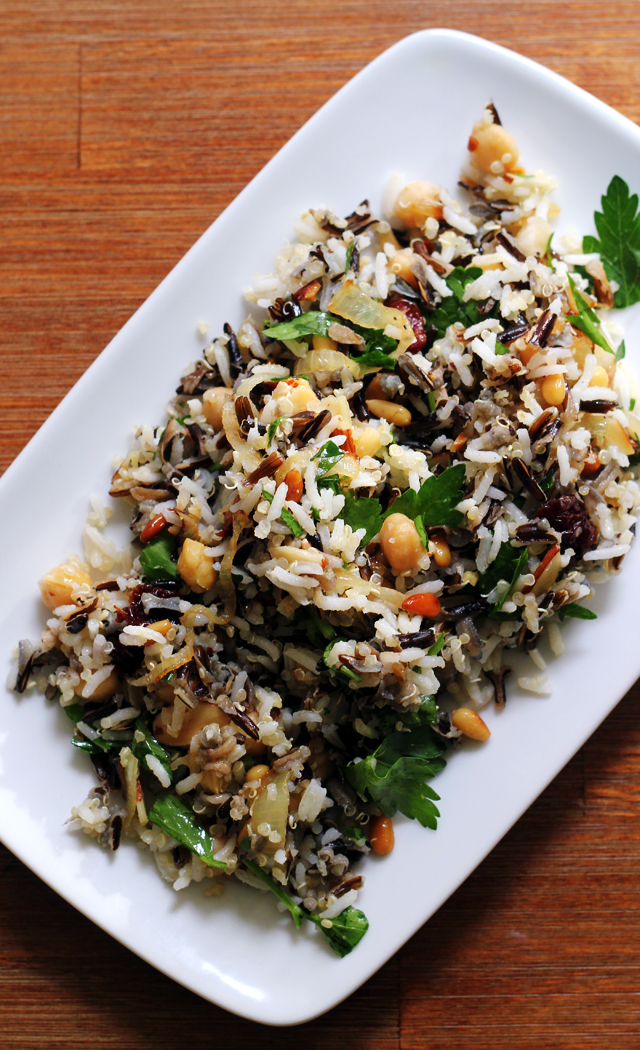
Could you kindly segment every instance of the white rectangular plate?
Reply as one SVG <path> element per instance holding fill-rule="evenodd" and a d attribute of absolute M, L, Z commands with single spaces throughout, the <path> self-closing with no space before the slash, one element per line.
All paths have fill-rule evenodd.
<path fill-rule="evenodd" d="M 255 272 L 267 272 L 295 216 L 308 207 L 326 204 L 345 215 L 367 195 L 377 209 L 389 170 L 441 183 L 454 193 L 472 124 L 490 98 L 519 144 L 527 169 L 543 168 L 559 177 L 560 231 L 572 222 L 581 233 L 593 232 L 593 211 L 615 172 L 640 189 L 640 130 L 605 105 L 533 62 L 479 39 L 452 31 L 430 30 L 404 39 L 363 70 L 296 134 L 194 246 L 88 370 L 0 481 L 1 681 L 9 674 L 10 653 L 19 637 L 38 638 L 44 620 L 35 581 L 71 549 L 79 550 L 89 493 L 107 493 L 113 453 L 124 451 L 132 422 L 157 422 L 183 368 L 202 351 L 194 326 L 203 318 L 217 334 L 226 320 L 238 325 L 246 312 L 240 294 Z M 209 1000 L 250 1019 L 277 1025 L 300 1023 L 328 1010 L 356 989 L 403 944 L 465 879 L 595 729 L 640 673 L 640 647 L 624 642 L 640 635 L 640 559 L 635 548 L 626 560 L 623 574 L 603 588 L 595 604 L 598 623 L 569 622 L 565 630 L 566 654 L 550 667 L 552 697 L 518 696 L 514 685 L 505 711 L 487 715 L 493 734 L 486 746 L 464 746 L 437 781 L 443 817 L 435 834 L 405 819 L 396 820 L 396 848 L 390 856 L 365 861 L 366 885 L 359 902 L 370 920 L 370 930 L 359 948 L 341 961 L 313 931 L 296 931 L 271 898 L 234 883 L 220 899 L 205 898 L 200 887 L 177 893 L 159 878 L 152 858 L 127 843 L 113 856 L 63 826 L 72 806 L 82 800 L 95 780 L 86 757 L 69 747 L 70 724 L 61 711 L 32 693 L 20 698 L 4 690 L 0 726 L 0 836 L 9 848 L 68 901 L 151 964 Z M 638 307 L 623 316 L 631 357 L 640 331 Z M 308 978 L 290 987 L 291 966 Z"/>

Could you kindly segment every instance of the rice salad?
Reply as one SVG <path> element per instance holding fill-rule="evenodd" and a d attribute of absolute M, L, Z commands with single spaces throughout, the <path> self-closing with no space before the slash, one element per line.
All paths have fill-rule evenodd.
<path fill-rule="evenodd" d="M 619 289 L 610 266 L 572 230 L 561 239 L 552 234 L 554 178 L 519 166 L 518 147 L 491 103 L 473 128 L 457 201 L 441 186 L 391 176 L 378 218 L 365 200 L 345 219 L 322 207 L 304 212 L 269 275 L 257 276 L 245 295 L 252 311 L 235 332 L 228 323 L 186 370 L 161 424 L 136 427 L 133 448 L 117 465 L 108 495 L 131 506 L 132 546 L 121 552 L 104 531 L 111 511 L 95 496 L 84 534 L 84 559 L 71 557 L 39 582 L 49 617 L 39 644 L 20 642 L 13 686 L 18 693 L 37 688 L 60 703 L 75 726 L 72 743 L 89 754 L 99 782 L 72 812 L 70 826 L 117 850 L 123 833 L 153 853 L 161 875 L 177 890 L 201 881 L 212 896 L 222 894 L 226 875 L 274 893 L 298 926 L 309 919 L 341 956 L 358 944 L 369 924 L 357 906 L 364 855 L 390 853 L 396 812 L 436 829 L 438 796 L 430 783 L 462 736 L 485 742 L 491 735 L 480 711 L 507 701 L 510 650 L 527 651 L 531 670 L 516 677 L 521 690 L 549 692 L 539 642 L 546 633 L 553 654 L 562 654 L 561 621 L 566 617 L 595 618 L 588 605 L 594 585 L 619 572 L 631 544 L 640 495 L 633 471 L 640 427 L 620 326 L 609 313 Z"/>

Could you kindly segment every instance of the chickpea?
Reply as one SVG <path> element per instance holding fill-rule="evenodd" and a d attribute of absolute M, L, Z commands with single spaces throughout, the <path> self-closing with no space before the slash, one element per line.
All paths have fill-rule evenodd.
<path fill-rule="evenodd" d="M 313 335 L 312 340 L 313 350 L 317 351 L 324 350 L 337 350 L 338 345 L 336 341 L 328 336 Z"/>
<path fill-rule="evenodd" d="M 229 723 L 229 717 L 214 704 L 203 702 L 198 704 L 193 708 L 186 711 L 180 728 L 176 736 L 172 735 L 168 728 L 172 723 L 174 711 L 173 705 L 164 708 L 156 717 L 153 724 L 154 734 L 160 743 L 181 747 L 189 745 L 193 736 L 208 725 L 214 724 L 225 725 Z"/>
<path fill-rule="evenodd" d="M 556 374 L 545 377 L 542 381 L 540 389 L 543 397 L 549 406 L 559 406 L 564 402 L 565 394 L 565 386 L 563 374 Z"/>
<path fill-rule="evenodd" d="M 415 568 L 425 552 L 416 528 L 412 520 L 402 513 L 394 513 L 384 520 L 380 533 L 380 541 L 384 555 L 395 573 L 403 573 Z"/>
<path fill-rule="evenodd" d="M 390 262 L 389 267 L 390 271 L 408 283 L 414 288 L 418 289 L 418 282 L 411 268 L 411 262 L 414 254 L 411 249 L 402 249 L 394 254 Z"/>
<path fill-rule="evenodd" d="M 428 218 L 441 219 L 443 211 L 440 195 L 440 188 L 431 182 L 423 181 L 415 181 L 407 185 L 401 192 L 396 200 L 394 207 L 394 215 L 408 226 L 422 228 Z"/>
<path fill-rule="evenodd" d="M 367 424 L 354 425 L 352 431 L 352 437 L 357 456 L 361 457 L 368 456 L 375 456 L 382 444 L 378 428 Z"/>
<path fill-rule="evenodd" d="M 440 567 L 448 567 L 451 562 L 451 552 L 447 541 L 443 533 L 435 533 L 430 540 L 430 553 L 433 552 L 433 557 L 436 563 Z"/>
<path fill-rule="evenodd" d="M 369 827 L 369 839 L 373 852 L 381 856 L 389 854 L 394 846 L 394 834 L 392 821 L 390 817 L 384 815 L 380 815 L 372 818 Z"/>
<path fill-rule="evenodd" d="M 83 691 L 87 684 L 82 679 L 74 691 L 77 695 L 86 699 L 92 702 L 105 701 L 111 698 L 116 691 L 118 686 L 118 678 L 117 673 L 114 668 L 110 673 L 89 695 L 85 697 Z"/>
<path fill-rule="evenodd" d="M 459 708 L 451 714 L 451 721 L 455 728 L 459 730 L 463 735 L 475 740 L 482 741 L 486 741 L 491 735 L 489 728 L 477 712 L 469 708 Z"/>
<path fill-rule="evenodd" d="M 609 377 L 605 368 L 601 365 L 597 365 L 593 375 L 589 383 L 589 386 L 604 387 L 609 387 Z"/>
<path fill-rule="evenodd" d="M 505 128 L 497 124 L 485 124 L 478 121 L 474 126 L 468 147 L 474 162 L 485 174 L 501 174 L 501 169 L 508 172 L 514 169 L 517 165 L 519 153 L 515 140 Z"/>
<path fill-rule="evenodd" d="M 278 403 L 280 413 L 284 415 L 291 415 L 308 410 L 315 411 L 319 400 L 306 379 L 298 378 L 279 382 L 273 395 Z M 288 403 L 283 405 L 284 400 Z"/>
<path fill-rule="evenodd" d="M 202 398 L 203 406 L 203 413 L 207 421 L 216 431 L 220 431 L 223 427 L 222 412 L 224 405 L 232 398 L 232 392 L 225 387 L 215 387 L 205 391 Z"/>
<path fill-rule="evenodd" d="M 213 567 L 213 558 L 205 553 L 205 545 L 196 540 L 185 539 L 177 564 L 177 569 L 179 574 L 192 591 L 199 593 L 205 592 L 213 587 L 217 578 L 217 574 Z"/>
<path fill-rule="evenodd" d="M 63 564 L 53 569 L 42 578 L 39 583 L 43 602 L 49 609 L 54 610 L 62 605 L 77 604 L 78 600 L 72 597 L 72 593 L 82 586 L 91 587 L 91 581 L 88 575 L 76 565 Z"/>
<path fill-rule="evenodd" d="M 405 426 L 411 423 L 412 417 L 408 409 L 401 405 L 385 400 L 375 398 L 366 401 L 367 407 L 372 414 L 379 418 L 383 418 L 393 425 L 400 426 Z"/>

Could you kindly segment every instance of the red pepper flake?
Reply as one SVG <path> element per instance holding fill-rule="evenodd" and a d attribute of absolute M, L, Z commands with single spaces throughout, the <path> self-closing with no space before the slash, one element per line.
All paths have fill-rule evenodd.
<path fill-rule="evenodd" d="M 356 455 L 356 448 L 353 439 L 351 430 L 346 430 L 337 428 L 332 431 L 332 436 L 345 436 L 346 440 L 341 447 L 342 452 Z"/>

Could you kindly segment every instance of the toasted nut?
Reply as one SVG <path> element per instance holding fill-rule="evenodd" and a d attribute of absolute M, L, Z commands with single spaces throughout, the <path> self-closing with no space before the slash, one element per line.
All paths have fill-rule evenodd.
<path fill-rule="evenodd" d="M 91 587 L 90 577 L 76 565 L 62 564 L 53 569 L 42 578 L 39 583 L 43 602 L 49 609 L 54 610 L 58 607 L 64 605 L 77 604 L 80 599 L 72 597 L 72 593 L 82 586 Z"/>
<path fill-rule="evenodd" d="M 423 617 L 434 618 L 440 614 L 441 608 L 441 604 L 436 595 L 428 592 L 411 595 L 406 598 L 402 604 L 402 609 L 412 615 L 419 615 Z"/>
<path fill-rule="evenodd" d="M 589 386 L 605 387 L 609 387 L 609 376 L 605 368 L 601 365 L 597 365 L 593 375 L 589 383 Z"/>
<path fill-rule="evenodd" d="M 389 854 L 394 846 L 394 835 L 393 826 L 391 818 L 385 815 L 380 815 L 372 818 L 369 827 L 369 834 L 368 836 L 373 852 L 381 856 Z"/>
<path fill-rule="evenodd" d="M 185 539 L 177 564 L 178 573 L 193 591 L 197 593 L 205 592 L 213 587 L 218 576 L 213 566 L 213 557 L 205 554 L 205 545 L 196 540 Z"/>
<path fill-rule="evenodd" d="M 561 569 L 561 555 L 559 546 L 555 544 L 547 553 L 535 571 L 534 575 L 535 579 L 534 584 L 524 589 L 530 592 L 537 596 L 544 594 L 552 585 L 555 581 Z"/>
<path fill-rule="evenodd" d="M 140 539 L 142 543 L 147 543 L 161 532 L 168 527 L 168 523 L 164 515 L 159 514 L 149 521 L 140 534 Z"/>
<path fill-rule="evenodd" d="M 222 415 L 223 406 L 232 398 L 232 391 L 224 387 L 215 387 L 205 391 L 202 398 L 203 408 L 203 413 L 208 423 L 217 431 L 221 430 L 223 426 Z"/>
<path fill-rule="evenodd" d="M 285 483 L 287 487 L 287 500 L 295 502 L 299 502 L 303 491 L 303 481 L 302 476 L 299 470 L 294 469 L 289 471 L 285 477 Z"/>
<path fill-rule="evenodd" d="M 166 706 L 156 717 L 153 724 L 154 734 L 160 743 L 181 747 L 189 745 L 193 736 L 208 725 L 214 724 L 225 725 L 230 721 L 227 715 L 215 704 L 203 702 L 185 712 L 182 722 L 175 736 L 170 731 L 174 716 L 174 705 Z M 180 702 L 183 710 L 185 706 Z"/>
<path fill-rule="evenodd" d="M 489 728 L 477 712 L 469 708 L 459 708 L 452 713 L 451 717 L 451 721 L 454 727 L 460 731 L 463 735 L 475 740 L 482 741 L 486 741 L 491 735 Z"/>
<path fill-rule="evenodd" d="M 415 568 L 425 551 L 414 523 L 410 518 L 400 513 L 394 513 L 384 520 L 380 533 L 380 542 L 385 556 L 395 573 L 405 572 Z"/>
<path fill-rule="evenodd" d="M 410 411 L 403 406 L 388 401 L 376 399 L 366 401 L 367 407 L 371 413 L 379 418 L 383 418 L 393 425 L 400 426 L 405 426 L 411 423 L 412 417 Z"/>
<path fill-rule="evenodd" d="M 270 767 L 264 764 L 256 764 L 247 771 L 245 779 L 245 783 L 251 783 L 253 786 L 258 787 L 260 782 L 270 773 Z"/>
<path fill-rule="evenodd" d="M 433 555 L 434 560 L 439 567 L 448 567 L 451 562 L 451 552 L 447 541 L 443 533 L 435 533 L 430 539 L 430 548 L 429 553 Z"/>
<path fill-rule="evenodd" d="M 541 392 L 544 399 L 548 405 L 554 406 L 558 406 L 563 403 L 565 396 L 565 384 L 563 374 L 556 374 L 545 377 L 541 383 Z"/>

